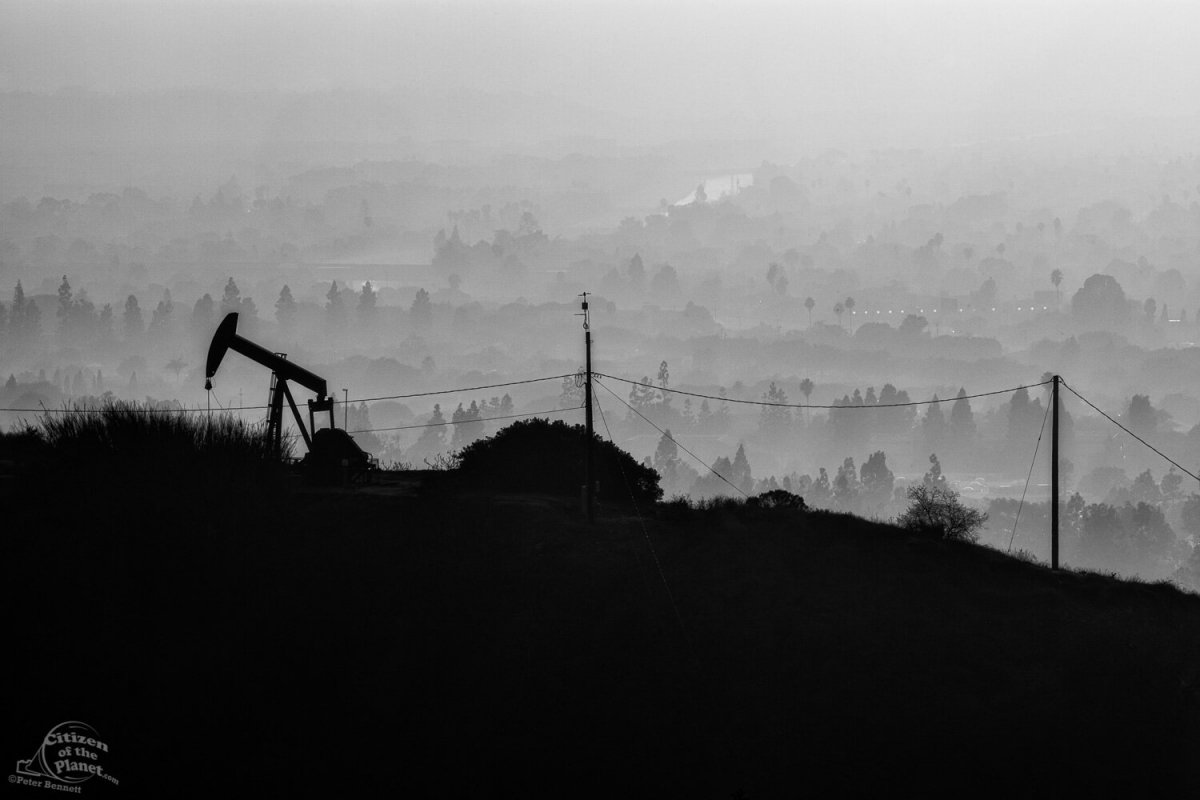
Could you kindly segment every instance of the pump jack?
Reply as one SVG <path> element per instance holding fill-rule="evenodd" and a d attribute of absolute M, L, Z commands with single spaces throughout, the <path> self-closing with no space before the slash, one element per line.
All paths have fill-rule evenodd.
<path fill-rule="evenodd" d="M 211 342 L 207 357 L 205 390 L 212 390 L 211 381 L 222 361 L 227 350 L 232 350 L 272 370 L 268 404 L 267 431 L 277 448 L 282 444 L 283 404 L 285 398 L 308 450 L 304 463 L 316 479 L 328 482 L 341 474 L 354 478 L 370 467 L 371 459 L 355 442 L 348 432 L 335 428 L 334 399 L 328 393 L 326 380 L 286 359 L 286 354 L 273 352 L 237 334 L 238 313 L 230 312 L 220 324 Z M 308 425 L 307 429 L 287 382 L 292 381 L 313 392 L 317 398 L 308 400 Z M 328 429 L 315 430 L 315 414 L 323 412 L 330 414 Z"/>

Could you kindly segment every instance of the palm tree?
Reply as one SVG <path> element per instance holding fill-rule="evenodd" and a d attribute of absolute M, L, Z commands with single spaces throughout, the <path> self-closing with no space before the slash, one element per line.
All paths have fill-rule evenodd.
<path fill-rule="evenodd" d="M 810 399 L 811 393 L 815 387 L 814 383 L 811 379 L 806 377 L 800 384 L 799 388 L 801 393 L 805 396 L 805 401 L 808 405 Z M 806 415 L 807 418 L 807 409 L 805 409 Z"/>
<path fill-rule="evenodd" d="M 1056 294 L 1058 301 L 1058 303 L 1061 307 L 1061 294 L 1059 288 L 1063 279 L 1063 274 L 1061 270 L 1056 268 L 1050 273 L 1050 279 L 1056 290 Z"/>
<path fill-rule="evenodd" d="M 842 303 L 837 303 L 834 308 L 834 312 L 837 317 L 839 322 L 839 327 L 841 324 L 841 319 L 845 309 Z"/>
<path fill-rule="evenodd" d="M 809 327 L 811 327 L 812 321 L 811 317 L 812 311 L 816 304 L 814 299 L 810 296 L 807 296 L 804 302 L 804 305 L 808 312 L 809 316 Z"/>
<path fill-rule="evenodd" d="M 845 310 L 852 313 L 855 306 L 855 301 L 853 297 L 847 297 L 844 303 Z M 851 322 L 851 331 L 853 331 L 853 319 Z"/>

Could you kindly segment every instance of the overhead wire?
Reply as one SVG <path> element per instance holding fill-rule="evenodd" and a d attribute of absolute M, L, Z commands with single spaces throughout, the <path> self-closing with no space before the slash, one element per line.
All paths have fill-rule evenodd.
<path fill-rule="evenodd" d="M 1038 437 L 1036 442 L 1034 451 L 1027 477 L 1015 518 L 1013 529 L 1008 547 L 1008 552 L 1011 552 L 1019 520 L 1034 467 L 1036 463 L 1037 454 L 1040 447 L 1040 443 L 1044 434 L 1046 423 L 1051 408 L 1052 400 L 1046 407 Z"/>
<path fill-rule="evenodd" d="M 448 394 L 464 393 L 496 388 L 501 388 L 573 377 L 574 373 L 565 374 L 476 386 L 383 396 L 355 398 L 343 402 L 357 403 L 396 399 L 406 399 Z M 98 408 L 76 408 L 50 409 L 44 408 L 0 408 L 0 412 L 29 413 L 93 413 Z M 138 413 L 178 413 L 187 409 L 179 408 L 138 408 L 128 410 Z M 240 406 L 237 411 L 262 410 L 270 409 L 270 405 Z M 222 409 L 231 411 L 236 409 Z"/>
<path fill-rule="evenodd" d="M 939 398 L 922 401 L 909 401 L 898 403 L 879 403 L 867 405 L 809 404 L 783 403 L 771 401 L 735 399 L 659 386 L 597 372 L 593 372 L 593 376 L 608 378 L 636 386 L 641 386 L 659 391 L 729 403 L 773 407 L 823 410 L 828 409 L 851 410 L 918 406 L 954 402 L 1010 393 L 1025 389 L 1037 388 L 1049 384 L 1051 380 L 998 390 L 954 397 Z"/>
<path fill-rule="evenodd" d="M 1177 468 L 1186 475 L 1194 480 L 1200 481 L 1200 476 L 1188 469 L 1121 423 L 1093 403 L 1060 378 L 1060 383 L 1064 386 L 1083 402 L 1109 421 L 1125 432 L 1152 451 Z"/>
<path fill-rule="evenodd" d="M 480 423 L 498 420 L 512 419 L 541 416 L 582 410 L 584 406 L 572 406 L 562 408 L 516 414 L 445 421 L 436 423 L 428 423 L 398 426 L 347 430 L 349 434 L 384 432 L 419 429 L 473 423 Z M 287 433 L 288 437 L 298 437 L 299 433 Z"/>
<path fill-rule="evenodd" d="M 594 380 L 595 373 L 593 371 L 593 382 L 599 385 L 615 397 L 628 408 L 657 430 L 665 437 L 687 453 L 710 472 L 730 486 L 744 497 L 750 499 L 748 494 L 714 469 L 689 449 L 627 402 L 602 382 Z"/>

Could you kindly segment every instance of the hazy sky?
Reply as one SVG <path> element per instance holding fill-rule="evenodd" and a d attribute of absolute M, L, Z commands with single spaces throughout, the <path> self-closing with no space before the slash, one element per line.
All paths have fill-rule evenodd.
<path fill-rule="evenodd" d="M 790 120 L 826 116 L 849 119 L 865 109 L 935 128 L 944 118 L 1019 119 L 1025 131 L 1052 130 L 1066 119 L 1095 114 L 1193 116 L 1200 108 L 1200 3 L 910 2 L 768 3 L 592 2 L 301 2 L 157 0 L 153 2 L 0 2 L 0 89 L 46 91 L 69 85 L 107 91 L 197 86 L 241 89 L 416 88 L 436 92 L 459 86 L 492 91 L 551 92 L 626 114 Z"/>

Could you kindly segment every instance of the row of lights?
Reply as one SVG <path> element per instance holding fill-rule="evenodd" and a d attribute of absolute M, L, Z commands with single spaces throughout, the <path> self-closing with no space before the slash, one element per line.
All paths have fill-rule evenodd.
<path fill-rule="evenodd" d="M 1036 311 L 1039 309 L 1035 306 L 1029 306 L 1027 311 Z M 1026 307 L 1017 307 L 1016 311 L 1025 311 Z M 1042 306 L 1041 310 L 1045 311 L 1048 310 L 1048 306 Z M 879 316 L 883 311 L 877 310 L 874 313 Z M 907 313 L 903 308 L 898 312 L 901 314 Z M 925 309 L 919 309 L 918 313 L 925 313 Z M 932 313 L 937 313 L 939 309 L 931 309 Z M 992 307 L 991 310 L 993 312 L 997 311 L 997 307 Z M 864 315 L 869 315 L 871 311 L 864 311 Z M 851 315 L 856 315 L 857 311 L 851 311 Z M 962 313 L 963 309 L 959 308 L 957 313 Z M 892 309 L 886 312 L 890 314 L 894 313 Z"/>

